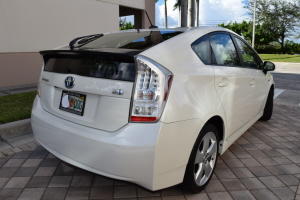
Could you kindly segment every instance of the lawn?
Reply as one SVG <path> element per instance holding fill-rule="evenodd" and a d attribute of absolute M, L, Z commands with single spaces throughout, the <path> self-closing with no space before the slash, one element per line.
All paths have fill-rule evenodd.
<path fill-rule="evenodd" d="M 0 97 L 0 124 L 2 124 L 14 121 L 30 118 L 31 114 L 32 105 L 35 97 L 36 95 L 36 91 L 32 92 L 31 92 L 16 94 L 9 95 Z"/>
<path fill-rule="evenodd" d="M 260 54 L 260 56 L 264 61 L 281 62 L 289 62 L 300 63 L 300 55 L 293 55 L 277 54 Z"/>

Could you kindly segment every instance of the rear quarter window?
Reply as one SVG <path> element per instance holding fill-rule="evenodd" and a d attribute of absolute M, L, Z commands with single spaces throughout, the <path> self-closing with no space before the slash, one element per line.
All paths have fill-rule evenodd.
<path fill-rule="evenodd" d="M 193 43 L 192 44 L 191 46 L 193 50 L 200 59 L 204 64 L 211 64 L 210 57 L 210 49 L 209 42 L 209 38 L 207 35 L 200 38 Z"/>

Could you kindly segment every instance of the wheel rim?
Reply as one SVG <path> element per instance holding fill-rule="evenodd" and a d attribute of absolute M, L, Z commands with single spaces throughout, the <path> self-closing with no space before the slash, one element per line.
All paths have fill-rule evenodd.
<path fill-rule="evenodd" d="M 195 182 L 198 186 L 202 186 L 203 185 L 207 182 L 213 171 L 215 165 L 217 153 L 217 142 L 215 134 L 212 132 L 208 132 L 203 138 L 198 147 L 195 160 L 194 167 L 194 176 Z"/>

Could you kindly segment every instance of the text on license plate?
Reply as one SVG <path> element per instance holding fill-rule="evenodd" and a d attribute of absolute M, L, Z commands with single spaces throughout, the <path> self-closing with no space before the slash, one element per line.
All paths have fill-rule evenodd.
<path fill-rule="evenodd" d="M 86 99 L 86 95 L 81 94 L 68 91 L 62 91 L 62 93 L 60 105 L 59 109 L 65 111 L 78 115 L 83 116 L 85 103 Z"/>

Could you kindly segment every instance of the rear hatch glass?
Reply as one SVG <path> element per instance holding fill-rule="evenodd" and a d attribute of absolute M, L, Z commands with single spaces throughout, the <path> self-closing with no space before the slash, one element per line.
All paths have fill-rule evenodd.
<path fill-rule="evenodd" d="M 121 32 L 113 34 L 107 34 L 95 40 L 84 45 L 80 46 L 80 49 L 95 49 L 110 48 L 133 49 L 144 50 L 156 45 L 164 41 L 169 39 L 182 33 L 182 31 L 175 31 L 169 30 L 167 31 L 141 31 Z"/>
<path fill-rule="evenodd" d="M 129 81 L 134 82 L 136 73 L 135 68 L 133 57 L 118 56 L 112 55 L 103 55 L 75 54 L 71 55 L 65 54 L 58 54 L 56 55 L 45 55 L 45 64 L 44 71 L 65 74 L 74 74 L 88 77 L 92 77 L 110 79 L 116 80 Z"/>
<path fill-rule="evenodd" d="M 41 82 L 41 99 L 43 107 L 45 110 L 61 118 L 83 125 L 90 127 L 108 131 L 116 131 L 128 123 L 132 89 L 135 79 L 136 71 L 133 56 L 106 54 L 108 53 L 96 53 L 98 54 L 57 52 L 53 53 L 44 54 L 44 58 L 45 64 Z"/>

